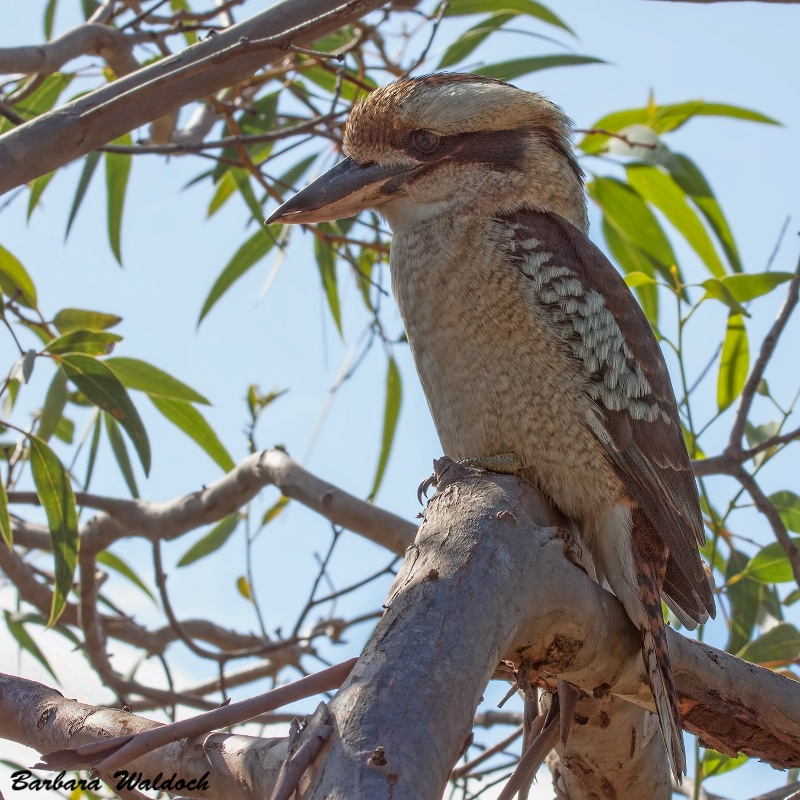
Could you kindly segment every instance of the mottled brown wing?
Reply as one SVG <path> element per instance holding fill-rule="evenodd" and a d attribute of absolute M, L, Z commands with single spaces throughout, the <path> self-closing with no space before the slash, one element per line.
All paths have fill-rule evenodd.
<path fill-rule="evenodd" d="M 714 612 L 713 598 L 697 548 L 706 542 L 697 489 L 683 437 L 674 395 L 663 355 L 645 315 L 620 275 L 606 257 L 581 231 L 557 215 L 525 210 L 507 216 L 521 250 L 532 247 L 531 256 L 551 254 L 551 263 L 569 269 L 585 289 L 599 294 L 622 334 L 632 369 L 637 364 L 646 378 L 650 391 L 636 398 L 651 409 L 657 406 L 655 418 L 637 418 L 625 409 L 619 410 L 598 402 L 608 436 L 602 444 L 631 497 L 646 515 L 669 549 L 669 561 L 663 590 L 693 619 L 701 621 Z M 601 365 L 593 379 L 603 380 L 603 369 Z"/>

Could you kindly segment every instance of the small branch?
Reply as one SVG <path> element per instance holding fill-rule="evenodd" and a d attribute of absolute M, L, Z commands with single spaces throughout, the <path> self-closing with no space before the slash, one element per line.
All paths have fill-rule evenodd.
<path fill-rule="evenodd" d="M 784 303 L 772 327 L 762 342 L 759 355 L 747 380 L 741 394 L 726 453 L 730 453 L 736 457 L 740 456 L 742 451 L 741 444 L 750 410 L 759 384 L 763 377 L 768 364 L 776 348 L 779 339 L 798 301 L 798 294 L 800 290 L 800 259 L 793 277 L 789 284 Z"/>
<path fill-rule="evenodd" d="M 732 474 L 748 492 L 752 498 L 757 508 L 767 519 L 777 540 L 781 545 L 790 563 L 795 581 L 800 587 L 800 552 L 792 540 L 785 525 L 782 520 L 776 507 L 763 492 L 753 476 L 741 467 Z"/>

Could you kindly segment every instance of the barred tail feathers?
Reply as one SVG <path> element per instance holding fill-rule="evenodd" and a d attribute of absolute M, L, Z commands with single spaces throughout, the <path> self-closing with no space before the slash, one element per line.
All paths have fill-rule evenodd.
<path fill-rule="evenodd" d="M 686 770 L 681 724 L 661 605 L 661 595 L 669 551 L 639 508 L 618 505 L 605 515 L 589 541 L 599 579 L 604 580 L 621 602 L 628 615 L 641 634 L 643 660 L 654 700 L 661 730 L 675 778 L 679 783 Z"/>

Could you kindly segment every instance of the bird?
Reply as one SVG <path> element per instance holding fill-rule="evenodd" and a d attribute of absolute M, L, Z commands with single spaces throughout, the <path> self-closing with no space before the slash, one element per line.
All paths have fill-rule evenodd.
<path fill-rule="evenodd" d="M 572 147 L 572 124 L 561 108 L 543 96 L 495 79 L 468 74 L 442 73 L 401 79 L 373 91 L 351 110 L 343 135 L 344 159 L 275 210 L 266 223 L 312 223 L 352 217 L 367 209 L 377 209 L 392 229 L 390 260 L 392 286 L 414 361 L 445 454 L 452 459 L 526 478 L 576 526 L 593 559 L 597 580 L 614 593 L 641 635 L 642 655 L 673 774 L 679 782 L 686 769 L 681 723 L 661 604 L 661 597 L 689 629 L 715 615 L 713 589 L 698 549 L 706 542 L 699 499 L 666 362 L 648 320 L 618 271 L 589 237 L 583 173 Z"/>

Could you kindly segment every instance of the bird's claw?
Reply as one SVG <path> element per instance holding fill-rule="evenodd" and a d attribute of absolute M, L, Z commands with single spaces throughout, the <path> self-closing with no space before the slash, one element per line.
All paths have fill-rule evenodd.
<path fill-rule="evenodd" d="M 418 487 L 417 496 L 420 505 L 425 505 L 428 498 L 428 491 L 433 487 L 435 487 L 438 481 L 438 477 L 436 473 L 433 473 L 424 480 L 422 482 Z"/>

